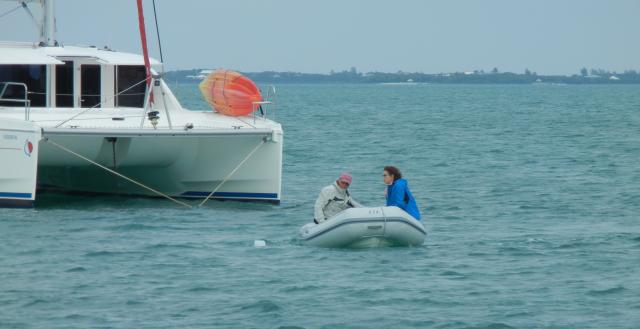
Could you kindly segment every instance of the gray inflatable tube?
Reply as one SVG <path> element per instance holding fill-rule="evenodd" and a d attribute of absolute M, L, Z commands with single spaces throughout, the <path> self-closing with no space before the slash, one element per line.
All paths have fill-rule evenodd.
<path fill-rule="evenodd" d="M 426 237 L 426 231 L 422 223 L 398 207 L 364 207 L 360 208 L 350 208 L 319 224 L 311 223 L 304 225 L 299 232 L 299 239 L 305 244 L 322 247 L 341 248 L 362 248 L 392 246 L 418 246 L 423 244 Z"/>

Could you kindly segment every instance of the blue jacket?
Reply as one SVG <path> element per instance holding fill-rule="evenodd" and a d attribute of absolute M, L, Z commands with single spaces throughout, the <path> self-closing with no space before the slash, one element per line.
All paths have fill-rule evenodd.
<path fill-rule="evenodd" d="M 418 220 L 422 219 L 421 218 L 420 213 L 415 200 L 408 186 L 408 182 L 402 178 L 395 181 L 392 185 L 388 186 L 386 201 L 386 206 L 396 206 L 402 209 Z"/>

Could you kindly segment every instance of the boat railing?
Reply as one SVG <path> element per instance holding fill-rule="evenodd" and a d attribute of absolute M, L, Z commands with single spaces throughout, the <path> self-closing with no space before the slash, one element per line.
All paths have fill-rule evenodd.
<path fill-rule="evenodd" d="M 265 96 L 263 101 L 255 102 L 252 103 L 253 109 L 253 115 L 254 123 L 256 122 L 256 118 L 260 117 L 264 120 L 266 120 L 270 111 L 272 114 L 272 120 L 276 120 L 276 89 L 274 85 L 267 85 Z"/>
<path fill-rule="evenodd" d="M 0 102 L 24 103 L 25 109 L 25 121 L 29 121 L 30 115 L 30 108 L 31 102 L 28 98 L 28 88 L 25 83 L 15 82 L 0 82 Z M 5 98 L 5 94 L 9 87 L 22 87 L 24 91 L 24 98 Z"/>

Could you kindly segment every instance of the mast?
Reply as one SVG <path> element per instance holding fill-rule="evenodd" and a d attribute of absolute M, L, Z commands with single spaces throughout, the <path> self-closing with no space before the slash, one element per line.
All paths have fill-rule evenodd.
<path fill-rule="evenodd" d="M 139 30 L 141 39 L 141 43 L 143 52 L 144 64 L 145 64 L 146 76 L 147 81 L 146 82 L 148 90 L 150 88 L 151 80 L 151 68 L 149 56 L 148 51 L 146 35 L 144 17 L 142 0 L 137 0 L 138 17 L 139 25 Z M 151 90 L 149 90 L 150 103 L 154 101 L 153 94 Z"/>
<path fill-rule="evenodd" d="M 56 42 L 55 37 L 55 21 L 54 0 L 41 0 L 42 10 L 42 14 L 40 40 L 41 44 L 48 46 L 55 46 Z"/>

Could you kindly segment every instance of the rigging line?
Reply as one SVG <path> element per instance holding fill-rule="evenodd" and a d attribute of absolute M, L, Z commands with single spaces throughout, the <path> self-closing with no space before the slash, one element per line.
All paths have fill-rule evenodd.
<path fill-rule="evenodd" d="M 198 206 L 199 207 L 205 204 L 213 195 L 216 192 L 221 188 L 223 184 L 227 182 L 235 173 L 240 167 L 242 167 L 247 160 L 264 144 L 267 142 L 267 137 L 263 137 L 261 141 L 243 160 L 224 178 L 209 194 Z"/>
<path fill-rule="evenodd" d="M 0 14 L 0 18 L 4 17 L 20 9 L 23 5 L 21 4 L 16 7 L 2 14 Z"/>
<path fill-rule="evenodd" d="M 117 96 L 137 96 L 146 95 L 146 93 L 127 93 L 125 94 L 121 94 Z M 39 95 L 47 95 L 47 93 L 43 92 L 39 92 L 29 91 L 26 93 L 30 94 Z M 99 94 L 82 94 L 82 96 L 87 97 L 99 97 L 103 95 Z M 59 93 L 54 94 L 57 96 L 73 96 L 73 94 Z"/>
<path fill-rule="evenodd" d="M 20 1 L 21 6 L 22 6 L 32 20 L 32 21 L 36 27 L 36 29 L 41 30 L 42 26 L 34 16 L 27 4 L 26 1 Z"/>
<path fill-rule="evenodd" d="M 75 152 L 53 141 L 48 138 L 44 138 L 43 140 L 61 149 L 62 150 L 67 152 L 96 166 L 109 172 L 130 182 L 148 190 L 154 193 L 170 200 L 176 203 L 191 209 L 194 208 L 190 205 L 181 201 L 175 199 L 163 193 L 145 185 L 135 180 L 117 172 L 102 165 Z"/>
<path fill-rule="evenodd" d="M 105 102 L 101 102 L 80 112 L 77 114 L 61 122 L 54 127 L 54 128 L 58 128 L 65 123 L 72 120 L 81 115 L 92 109 L 94 109 L 106 102 L 105 100 Z M 119 96 L 129 90 L 147 81 L 147 79 L 145 79 L 116 94 L 112 96 L 109 96 L 109 99 L 113 99 L 117 96 Z"/>
<path fill-rule="evenodd" d="M 153 5 L 154 17 L 157 35 L 159 50 L 161 63 L 164 64 L 162 49 L 160 35 L 158 24 L 158 20 L 157 17 L 155 0 L 153 0 Z M 163 68 L 162 69 L 164 72 L 164 65 L 162 66 Z"/>

